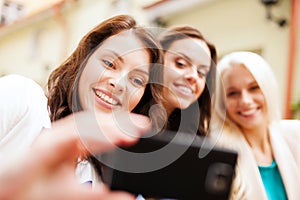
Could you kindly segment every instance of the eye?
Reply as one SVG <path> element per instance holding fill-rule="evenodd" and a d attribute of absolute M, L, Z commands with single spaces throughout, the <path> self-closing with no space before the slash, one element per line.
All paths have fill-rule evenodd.
<path fill-rule="evenodd" d="M 187 64 L 187 62 L 185 60 L 181 59 L 176 59 L 175 62 L 176 67 L 180 68 L 184 68 Z"/>
<path fill-rule="evenodd" d="M 201 68 L 197 70 L 197 72 L 200 78 L 201 77 L 206 77 L 207 75 L 207 71 L 205 69 Z"/>
<path fill-rule="evenodd" d="M 261 88 L 257 85 L 253 85 L 255 86 L 251 86 L 250 89 L 251 91 L 255 91 L 260 89 Z"/>
<path fill-rule="evenodd" d="M 146 81 L 143 77 L 135 76 L 134 76 L 130 78 L 130 80 L 133 84 L 133 85 L 137 87 L 141 87 L 145 86 L 147 82 Z"/>
<path fill-rule="evenodd" d="M 115 66 L 114 68 L 114 63 L 109 61 L 110 60 L 102 59 L 102 61 L 107 68 L 113 68 L 114 70 Z"/>
<path fill-rule="evenodd" d="M 239 93 L 235 91 L 231 91 L 227 93 L 226 96 L 229 97 L 233 97 L 238 95 Z"/>

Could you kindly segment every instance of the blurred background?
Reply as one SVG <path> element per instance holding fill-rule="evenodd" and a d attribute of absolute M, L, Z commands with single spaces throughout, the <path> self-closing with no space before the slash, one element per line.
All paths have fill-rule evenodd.
<path fill-rule="evenodd" d="M 0 76 L 15 73 L 29 77 L 40 83 L 42 87 L 46 88 L 47 78 L 52 70 L 58 66 L 75 48 L 82 36 L 102 20 L 117 14 L 129 14 L 135 17 L 140 25 L 167 27 L 174 25 L 191 25 L 196 27 L 210 40 L 216 45 L 219 57 L 232 51 L 243 50 L 253 51 L 262 55 L 271 65 L 279 82 L 281 98 L 281 107 L 285 118 L 300 118 L 300 60 L 300 29 L 300 0 L 49 0 L 45 1 L 35 0 L 0 0 L 0 14 L 1 18 L 0 25 Z"/>

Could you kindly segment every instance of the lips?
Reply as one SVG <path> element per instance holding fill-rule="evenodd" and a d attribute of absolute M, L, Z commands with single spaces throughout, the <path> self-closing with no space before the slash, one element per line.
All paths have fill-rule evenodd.
<path fill-rule="evenodd" d="M 93 90 L 97 97 L 98 97 L 103 101 L 106 103 L 107 103 L 114 106 L 121 105 L 120 101 L 115 97 L 112 96 L 112 95 L 100 90 L 93 88 Z"/>
<path fill-rule="evenodd" d="M 184 94 L 185 95 L 189 95 L 193 94 L 193 90 L 188 86 L 183 84 L 177 84 L 175 83 L 174 85 L 180 93 Z"/>
<path fill-rule="evenodd" d="M 260 109 L 258 108 L 252 108 L 254 109 L 250 109 L 243 111 L 239 111 L 239 115 L 240 114 L 243 116 L 248 117 L 253 115 Z"/>

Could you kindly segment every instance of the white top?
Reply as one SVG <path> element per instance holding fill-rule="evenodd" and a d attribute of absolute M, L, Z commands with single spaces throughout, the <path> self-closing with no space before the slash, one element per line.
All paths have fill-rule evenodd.
<path fill-rule="evenodd" d="M 83 184 L 89 182 L 91 183 L 92 189 L 93 189 L 98 185 L 104 184 L 103 183 L 101 179 L 98 175 L 92 164 L 89 161 L 85 160 L 81 160 L 79 159 L 77 164 L 76 171 L 76 176 L 80 184 Z"/>
<path fill-rule="evenodd" d="M 18 75 L 8 75 L 0 78 L 0 150 L 0 160 L 4 156 L 18 154 L 31 145 L 40 133 L 43 128 L 50 128 L 51 125 L 49 115 L 47 108 L 47 99 L 41 86 L 32 80 L 28 78 Z"/>

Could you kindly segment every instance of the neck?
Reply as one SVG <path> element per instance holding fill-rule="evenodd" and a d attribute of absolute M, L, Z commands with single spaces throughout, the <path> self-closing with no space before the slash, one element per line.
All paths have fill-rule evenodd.
<path fill-rule="evenodd" d="M 267 140 L 268 142 L 268 127 L 264 126 L 259 126 L 261 127 L 257 127 L 254 129 L 242 129 L 242 132 L 247 141 L 251 147 L 257 147 L 261 146 L 261 144 L 266 142 Z"/>
<path fill-rule="evenodd" d="M 243 130 L 243 133 L 246 140 L 249 145 L 250 146 L 258 165 L 264 166 L 269 165 L 272 163 L 273 159 L 273 155 L 270 141 L 268 127 L 266 126 L 262 126 L 252 130 Z"/>

